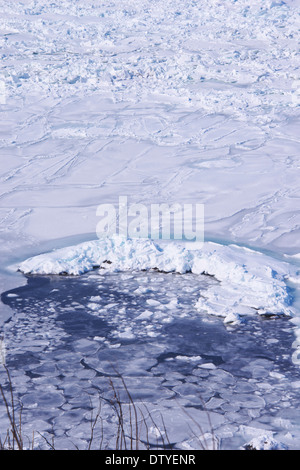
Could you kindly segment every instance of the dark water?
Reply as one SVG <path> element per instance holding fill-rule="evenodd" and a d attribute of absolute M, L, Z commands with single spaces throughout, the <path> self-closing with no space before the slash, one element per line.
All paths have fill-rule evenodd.
<path fill-rule="evenodd" d="M 63 448 L 72 448 L 74 441 L 83 449 L 86 443 L 84 434 L 87 424 L 86 412 L 90 409 L 87 398 L 99 394 L 105 399 L 112 394 L 108 378 L 113 377 L 118 382 L 118 372 L 124 377 L 134 400 L 145 400 L 154 412 L 165 413 L 171 439 L 175 445 L 187 440 L 193 447 L 193 438 L 188 425 L 181 423 L 183 416 L 178 407 L 200 413 L 206 407 L 213 416 L 212 420 L 222 448 L 237 448 L 251 438 L 251 428 L 272 432 L 284 442 L 289 431 L 294 437 L 288 437 L 290 446 L 298 447 L 300 428 L 299 394 L 300 382 L 300 370 L 292 361 L 292 344 L 295 340 L 293 326 L 288 319 L 280 318 L 267 319 L 256 316 L 247 319 L 242 326 L 227 329 L 221 319 L 196 312 L 194 305 L 199 296 L 214 279 L 203 276 L 151 273 L 102 273 L 97 271 L 80 277 L 28 277 L 26 286 L 1 294 L 2 303 L 10 306 L 13 312 L 11 319 L 4 327 L 4 335 L 7 352 L 6 363 L 11 372 L 17 393 L 24 406 L 24 419 L 41 426 L 40 432 L 51 432 Z M 112 419 L 110 411 L 106 410 L 103 417 L 107 422 Z M 108 446 L 113 438 L 107 435 Z M 176 413 L 177 421 L 170 418 Z"/>

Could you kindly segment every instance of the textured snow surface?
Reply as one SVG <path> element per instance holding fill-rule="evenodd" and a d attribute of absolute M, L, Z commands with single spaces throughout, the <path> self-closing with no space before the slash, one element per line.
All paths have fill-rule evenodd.
<path fill-rule="evenodd" d="M 299 132 L 299 0 L 112 0 L 8 0 L 0 4 L 0 294 L 0 362 L 7 360 L 20 401 L 24 404 L 24 430 L 27 436 L 38 430 L 62 448 L 86 447 L 86 437 L 90 432 L 90 410 L 97 411 L 99 390 L 110 398 L 107 380 L 112 362 L 118 363 L 134 397 L 147 403 L 157 419 L 162 414 L 178 447 L 197 448 L 181 407 L 189 409 L 208 434 L 207 415 L 200 408 L 199 389 L 210 412 L 218 438 L 225 448 L 238 448 L 248 441 L 255 448 L 299 447 L 299 280 L 300 197 Z M 98 204 L 118 202 L 119 196 L 128 196 L 129 203 L 202 203 L 205 207 L 205 244 L 201 250 L 174 243 L 158 244 L 150 241 L 113 239 L 95 241 Z M 102 405 L 106 444 L 113 446 L 115 429 L 111 407 Z M 5 408 L 0 406 L 0 426 L 5 440 L 8 424 Z M 152 444 L 157 443 L 157 429 L 149 429 Z M 23 276 L 9 267 L 39 276 Z M 45 441 L 36 435 L 37 443 L 45 447 Z M 265 315 L 276 315 L 276 320 L 266 320 Z M 49 274 L 73 274 L 62 278 Z M 296 363 L 291 359 L 294 349 L 297 354 Z"/>
<path fill-rule="evenodd" d="M 19 88 L 19 95 L 31 94 L 34 83 L 35 93 L 48 95 L 50 88 L 52 96 L 65 98 L 83 90 L 92 92 L 99 90 L 116 92 L 118 98 L 130 97 L 134 101 L 151 92 L 181 99 L 186 102 L 193 98 L 204 110 L 225 113 L 244 118 L 251 112 L 256 113 L 256 120 L 265 122 L 273 119 L 274 110 L 282 112 L 297 105 L 297 87 L 291 88 L 292 81 L 299 78 L 295 70 L 297 46 L 296 25 L 297 13 L 292 2 L 248 0 L 203 0 L 199 3 L 189 0 L 183 4 L 180 0 L 152 1 L 118 1 L 111 2 L 87 0 L 46 2 L 42 0 L 7 2 L 1 22 L 2 41 L 5 72 L 11 72 L 7 90 L 15 95 L 15 83 Z"/>
<path fill-rule="evenodd" d="M 247 444 L 243 447 L 247 450 L 288 450 L 288 448 L 286 445 L 276 441 L 276 440 L 271 437 L 267 435 L 268 436 L 261 436 L 254 438 Z M 257 429 L 256 432 L 258 431 Z"/>
<path fill-rule="evenodd" d="M 291 315 L 293 311 L 292 305 L 292 299 L 285 281 L 289 274 L 297 275 L 297 270 L 284 263 L 278 262 L 267 256 L 247 249 L 234 246 L 224 246 L 213 243 L 206 243 L 202 249 L 194 250 L 175 243 L 157 244 L 150 240 L 138 239 L 128 239 L 121 237 L 116 236 L 80 244 L 72 247 L 62 249 L 35 257 L 21 263 L 18 269 L 27 274 L 64 274 L 75 275 L 82 274 L 96 267 L 101 267 L 115 271 L 131 271 L 156 269 L 163 272 L 170 272 L 214 275 L 220 284 L 209 289 L 197 302 L 197 308 L 201 311 L 206 311 L 212 314 L 224 316 L 226 322 L 234 322 L 239 321 L 239 315 L 257 311 L 258 313 L 271 315 L 282 314 Z"/>
<path fill-rule="evenodd" d="M 30 1 L 9 0 L 0 7 L 1 82 L 5 84 L 5 105 L 0 105 L 1 128 L 0 139 L 0 231 L 18 236 L 37 248 L 41 240 L 52 240 L 69 236 L 94 233 L 97 222 L 96 209 L 100 203 L 116 202 L 119 195 L 129 195 L 132 202 L 199 202 L 205 204 L 206 233 L 215 239 L 242 243 L 291 254 L 299 253 L 299 107 L 298 2 L 229 0 L 178 1 L 169 0 L 114 2 L 88 0 Z"/>

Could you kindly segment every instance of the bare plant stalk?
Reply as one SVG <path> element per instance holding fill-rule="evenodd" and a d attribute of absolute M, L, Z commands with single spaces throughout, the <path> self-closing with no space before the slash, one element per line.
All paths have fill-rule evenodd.
<path fill-rule="evenodd" d="M 10 409 L 9 403 L 5 395 L 4 390 L 0 383 L 0 390 L 2 397 L 6 410 L 7 416 L 9 420 L 11 428 L 10 430 L 12 435 L 12 444 L 9 444 L 14 451 L 16 445 L 19 450 L 23 450 L 23 441 L 21 432 L 22 430 L 21 422 L 22 412 L 22 407 L 21 409 L 19 419 L 19 425 L 16 421 L 15 411 L 16 413 L 13 389 L 11 378 L 9 371 L 6 365 L 4 363 L 3 366 L 6 372 L 9 386 L 10 390 L 11 410 Z"/>
<path fill-rule="evenodd" d="M 149 437 L 149 430 L 148 425 L 146 421 L 145 417 L 142 410 L 139 407 L 139 410 L 141 414 L 146 431 L 146 442 L 147 450 L 151 449 L 150 448 Z"/>
<path fill-rule="evenodd" d="M 115 410 L 118 417 L 118 428 L 116 444 L 116 450 L 123 450 L 123 441 L 124 443 L 125 450 L 127 450 L 126 439 L 126 435 L 124 429 L 124 420 L 122 404 L 119 396 L 111 379 L 110 380 L 110 385 L 113 391 L 115 403 L 112 402 L 112 405 Z"/>
<path fill-rule="evenodd" d="M 91 404 L 92 412 L 91 419 L 91 436 L 89 441 L 88 448 L 87 450 L 91 450 L 91 446 L 94 438 L 94 434 L 95 428 L 100 417 L 101 411 L 101 401 L 99 401 L 99 407 L 95 417 L 95 419 L 93 419 L 93 412 L 92 401 Z M 101 440 L 101 444 L 102 446 L 102 442 Z"/>
<path fill-rule="evenodd" d="M 173 448 L 168 436 L 166 425 L 162 415 L 160 414 L 163 432 L 156 423 L 146 404 L 141 403 L 147 412 L 147 417 L 139 405 L 135 403 L 132 396 L 122 375 L 117 372 L 117 376 L 120 380 L 128 398 L 128 402 L 125 407 L 121 400 L 120 395 L 115 386 L 111 378 L 108 379 L 113 393 L 113 397 L 109 402 L 116 414 L 118 420 L 116 432 L 116 440 L 115 444 L 116 450 L 127 450 L 130 443 L 130 450 L 139 450 L 140 444 L 143 444 L 149 450 L 151 446 L 149 438 L 149 420 L 157 431 L 156 438 L 157 449 L 163 449 L 167 450 Z M 6 413 L 9 421 L 10 427 L 7 431 L 4 441 L 0 438 L 0 450 L 8 449 L 13 450 L 18 449 L 23 451 L 24 445 L 22 435 L 22 421 L 23 405 L 20 405 L 18 421 L 17 423 L 17 410 L 10 373 L 6 365 L 3 365 L 7 376 L 9 390 L 7 393 L 0 383 L 0 392 L 6 409 Z M 101 430 L 100 449 L 102 449 L 103 441 L 104 437 L 103 432 L 103 420 L 101 417 L 102 405 L 101 401 L 102 397 L 99 396 L 99 406 L 94 418 L 92 402 L 91 400 L 91 434 L 88 443 L 87 450 L 91 450 L 93 442 L 95 438 L 95 430 L 99 421 L 101 421 Z M 201 425 L 183 408 L 184 413 L 188 416 L 189 419 L 198 429 L 201 434 L 197 436 L 195 431 L 190 425 L 189 427 L 194 436 L 197 438 L 203 450 L 208 449 L 208 444 Z M 209 413 L 205 407 L 205 403 L 203 402 L 208 421 L 211 431 L 213 450 L 215 450 L 215 439 L 213 427 Z M 43 435 L 37 432 L 45 441 L 51 450 L 55 450 L 54 441 L 54 431 L 52 438 L 52 443 Z M 127 412 L 128 405 L 129 423 L 129 436 L 125 431 L 125 408 Z M 146 433 L 145 443 L 142 439 L 142 431 L 144 425 Z M 34 430 L 31 445 L 32 451 L 34 448 Z M 6 398 L 9 392 L 10 399 Z"/>
<path fill-rule="evenodd" d="M 162 441 L 162 445 L 163 449 L 167 449 L 163 435 L 160 429 L 157 425 L 153 418 L 153 417 L 150 412 L 147 406 L 144 403 L 144 407 L 145 407 L 149 417 L 154 427 L 158 430 L 160 437 Z M 157 439 L 157 445 L 158 449 L 160 447 L 158 443 L 158 437 Z"/>
<path fill-rule="evenodd" d="M 54 437 L 52 437 L 52 444 L 45 436 L 38 432 L 39 435 L 44 439 L 46 443 L 49 447 L 51 450 L 55 450 L 54 441 Z"/>
<path fill-rule="evenodd" d="M 139 448 L 139 435 L 138 420 L 138 416 L 136 407 L 131 395 L 129 391 L 125 382 L 124 378 L 119 374 L 119 376 L 121 379 L 123 385 L 131 404 L 132 404 L 134 412 L 135 418 L 135 434 L 136 446 L 136 450 L 140 449 Z M 131 434 L 132 436 L 132 432 L 131 430 Z"/>
<path fill-rule="evenodd" d="M 190 426 L 189 426 L 194 435 L 200 443 L 202 450 L 208 450 L 209 447 L 205 437 L 205 434 L 200 424 L 189 414 L 185 408 L 182 408 L 184 412 L 189 418 L 196 426 L 199 429 L 201 437 L 197 436 Z M 213 450 L 215 450 L 215 438 L 212 423 L 210 417 L 210 416 L 207 410 L 204 405 L 204 411 L 205 411 L 208 418 L 208 422 L 210 427 L 212 439 L 213 441 Z M 202 436 L 204 443 L 205 444 L 202 443 L 201 438 Z"/>

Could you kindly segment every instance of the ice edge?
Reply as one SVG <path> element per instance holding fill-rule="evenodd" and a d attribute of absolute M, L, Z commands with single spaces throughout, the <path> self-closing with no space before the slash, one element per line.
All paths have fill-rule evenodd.
<path fill-rule="evenodd" d="M 21 263 L 18 268 L 23 274 L 54 275 L 80 275 L 99 267 L 115 271 L 134 271 L 155 269 L 165 272 L 207 274 L 216 277 L 216 283 L 205 291 L 199 298 L 195 306 L 198 311 L 223 317 L 225 322 L 233 324 L 240 323 L 245 315 L 256 313 L 263 315 L 280 315 L 293 316 L 295 312 L 293 306 L 293 297 L 286 281 L 290 278 L 299 278 L 296 268 L 287 263 L 278 261 L 264 254 L 233 245 L 225 246 L 209 242 L 205 242 L 202 249 L 193 250 L 191 243 L 188 247 L 176 242 L 161 244 L 148 239 L 131 239 L 115 236 L 110 238 L 106 238 L 83 243 L 36 256 Z"/>

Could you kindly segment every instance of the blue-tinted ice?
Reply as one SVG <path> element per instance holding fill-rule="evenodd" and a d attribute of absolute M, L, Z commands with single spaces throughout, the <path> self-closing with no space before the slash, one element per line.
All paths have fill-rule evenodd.
<path fill-rule="evenodd" d="M 206 445 L 213 434 L 221 449 L 236 449 L 261 433 L 271 435 L 297 449 L 299 433 L 299 403 L 300 369 L 292 363 L 293 326 L 287 318 L 272 318 L 252 317 L 238 327 L 226 328 L 222 319 L 199 313 L 194 306 L 200 292 L 216 281 L 213 277 L 154 272 L 112 273 L 99 270 L 80 277 L 64 276 L 28 277 L 28 285 L 3 294 L 2 301 L 10 306 L 14 313 L 4 329 L 7 365 L 11 373 L 16 394 L 23 404 L 23 430 L 30 436 L 34 430 L 54 440 L 56 448 L 87 448 L 91 426 L 91 409 L 97 410 L 101 395 L 104 437 L 102 448 L 115 446 L 116 417 L 109 402 L 112 397 L 110 377 L 125 403 L 129 400 L 117 372 L 122 375 L 134 401 L 141 407 L 145 406 L 163 432 L 162 415 L 170 443 L 178 448 L 201 448 L 203 441 L 197 440 L 201 433 L 194 420 L 198 423 L 206 437 Z M 159 432 L 149 424 L 148 437 L 152 445 L 162 444 Z M 6 430 L 5 408 L 0 406 L 1 429 Z M 47 448 L 45 440 L 36 438 L 36 444 Z M 100 433 L 95 434 L 95 448 L 99 443 Z"/>

